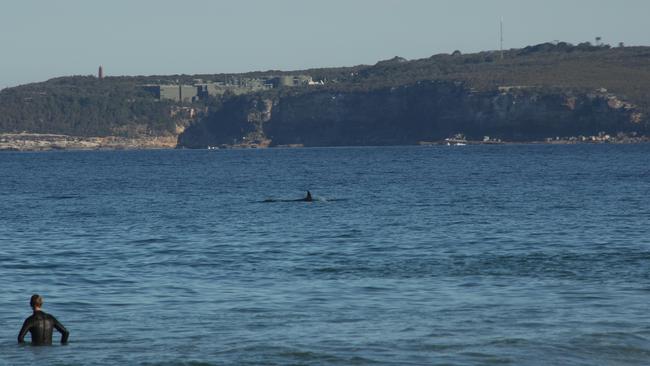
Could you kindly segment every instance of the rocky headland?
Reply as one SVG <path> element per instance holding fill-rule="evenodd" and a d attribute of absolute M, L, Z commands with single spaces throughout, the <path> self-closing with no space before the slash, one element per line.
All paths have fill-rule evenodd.
<path fill-rule="evenodd" d="M 258 148 L 287 146 L 402 145 L 445 143 L 498 143 L 519 142 L 564 143 L 647 143 L 650 128 L 650 47 L 612 47 L 585 43 L 576 46 L 560 42 L 509 50 L 503 53 L 490 51 L 464 55 L 457 51 L 416 60 L 407 60 L 398 57 L 371 65 L 287 72 L 275 71 L 238 74 L 146 76 L 97 78 L 90 76 L 63 77 L 0 91 L 0 150 L 207 148 Z"/>

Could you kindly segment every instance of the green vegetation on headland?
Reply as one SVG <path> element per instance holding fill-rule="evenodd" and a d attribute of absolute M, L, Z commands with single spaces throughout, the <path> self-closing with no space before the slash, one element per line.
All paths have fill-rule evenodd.
<path fill-rule="evenodd" d="M 460 132 L 470 139 L 481 141 L 487 136 L 505 141 L 567 141 L 594 140 L 589 137 L 606 134 L 616 141 L 639 141 L 650 134 L 650 47 L 618 47 L 546 43 L 521 49 L 464 54 L 457 52 L 409 61 L 398 57 L 371 65 L 286 72 L 274 71 L 239 74 L 150 76 L 97 78 L 90 76 L 65 77 L 0 90 L 0 133 L 56 134 L 80 137 L 113 137 L 138 140 L 178 138 L 180 147 L 234 146 L 414 144 L 423 141 L 441 141 Z M 151 85 L 173 90 L 174 86 L 208 85 L 218 91 L 187 99 L 161 96 L 151 92 Z M 283 80 L 290 76 L 311 76 L 312 83 L 297 83 L 292 88 L 274 80 Z"/>

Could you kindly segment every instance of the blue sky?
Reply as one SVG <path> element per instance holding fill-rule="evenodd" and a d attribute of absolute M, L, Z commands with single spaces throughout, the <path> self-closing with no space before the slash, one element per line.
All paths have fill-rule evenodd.
<path fill-rule="evenodd" d="M 499 49 L 499 19 L 504 18 L 505 48 L 516 48 L 548 41 L 562 40 L 574 43 L 593 40 L 597 35 L 610 44 L 649 45 L 650 27 L 650 1 L 642 0 L 603 1 L 599 0 L 341 0 L 174 0 L 8 0 L 0 2 L 0 88 L 61 76 L 94 74 L 101 63 L 107 75 L 131 75 L 217 73 L 278 69 L 286 70 L 374 63 L 397 55 L 410 59 L 451 52 L 458 49 L 464 52 Z"/>

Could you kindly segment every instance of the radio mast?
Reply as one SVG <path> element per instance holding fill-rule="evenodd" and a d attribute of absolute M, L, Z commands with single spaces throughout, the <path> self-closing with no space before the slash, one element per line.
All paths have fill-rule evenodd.
<path fill-rule="evenodd" d="M 502 60 L 504 56 L 503 51 L 503 17 L 501 17 L 500 22 L 500 56 Z"/>

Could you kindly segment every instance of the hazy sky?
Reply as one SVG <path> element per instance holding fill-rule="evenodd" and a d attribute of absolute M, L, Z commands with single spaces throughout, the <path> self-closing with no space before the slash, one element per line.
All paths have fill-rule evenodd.
<path fill-rule="evenodd" d="M 622 41 L 629 45 L 650 45 L 650 0 L 319 0 L 133 0 L 0 0 L 0 88 L 61 76 L 95 74 L 100 63 L 109 75 L 194 74 L 280 69 L 286 70 L 374 63 L 397 55 L 410 59 L 455 51 L 469 52 L 499 49 L 499 19 L 504 18 L 505 48 L 516 48 L 548 41 L 561 40 L 576 43 L 593 40 L 597 35 L 613 45 Z"/>

